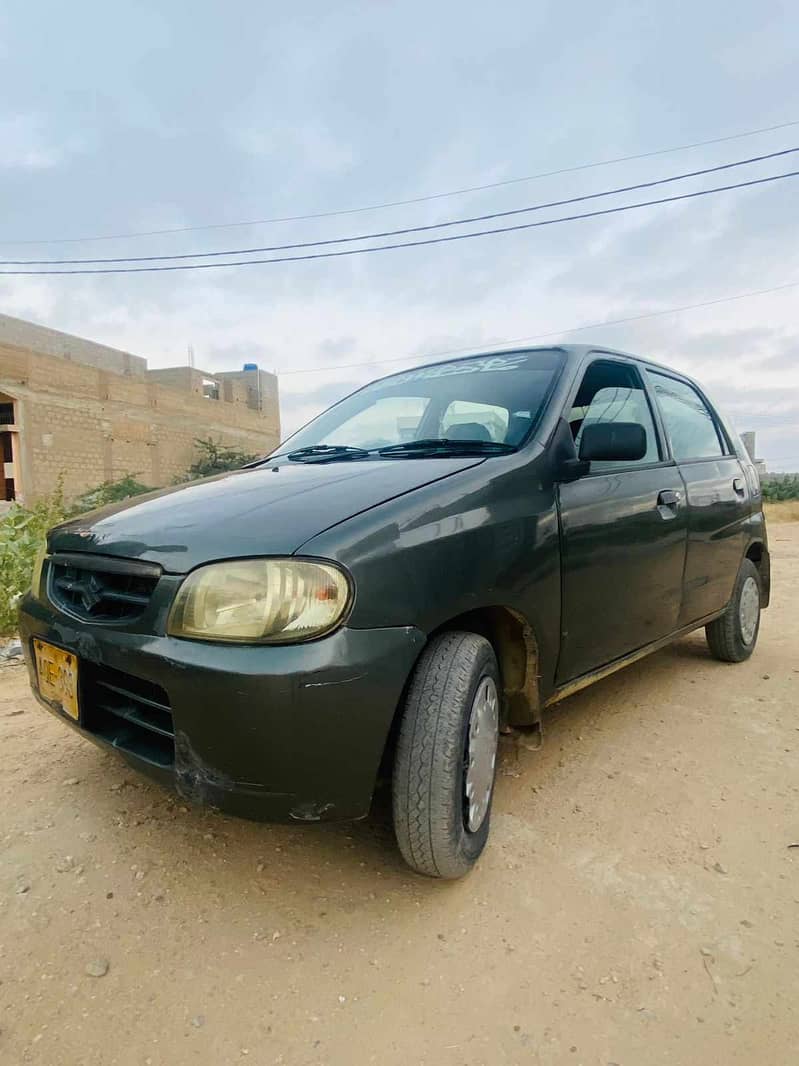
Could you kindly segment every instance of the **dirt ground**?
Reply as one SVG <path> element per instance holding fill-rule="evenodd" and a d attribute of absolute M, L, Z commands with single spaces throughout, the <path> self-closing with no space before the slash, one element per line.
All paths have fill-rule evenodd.
<path fill-rule="evenodd" d="M 489 851 L 471 876 L 457 884 L 427 882 L 404 869 L 384 821 L 341 827 L 270 827 L 188 809 L 76 736 L 34 705 L 21 667 L 0 669 L 0 1063 L 15 1064 L 322 1064 L 536 1064 L 785 1066 L 799 1056 L 799 854 L 799 787 L 799 523 L 771 526 L 775 592 L 753 660 L 737 667 L 711 661 L 699 633 L 566 701 L 546 722 L 544 747 L 537 753 L 505 741 Z"/>

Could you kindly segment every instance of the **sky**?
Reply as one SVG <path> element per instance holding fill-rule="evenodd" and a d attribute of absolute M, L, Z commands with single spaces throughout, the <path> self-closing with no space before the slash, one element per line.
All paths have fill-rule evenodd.
<path fill-rule="evenodd" d="M 64 3 L 6 0 L 0 9 L 0 259 L 165 255 L 329 239 L 512 209 L 611 189 L 799 146 L 799 86 L 795 63 L 799 7 L 793 2 L 584 2 L 315 2 L 293 5 L 245 0 L 225 5 L 199 0 Z M 438 245 L 315 261 L 179 272 L 84 276 L 0 276 L 0 311 L 144 355 L 152 367 L 184 364 L 191 344 L 197 366 L 209 371 L 235 369 L 247 360 L 278 372 L 285 433 L 364 382 L 443 352 L 497 348 L 520 337 L 613 345 L 669 364 L 698 377 L 740 430 L 757 430 L 759 452 L 773 470 L 799 470 L 799 176 L 764 185 L 605 217 Z M 799 169 L 799 154 L 665 186 L 664 196 Z M 792 122 L 795 126 L 712 145 L 522 181 L 512 180 Z M 505 186 L 393 207 L 289 222 L 232 225 L 244 221 L 338 212 L 511 180 Z M 660 312 L 793 283 L 797 287 L 673 313 Z M 632 192 L 598 202 L 610 206 L 653 197 Z M 205 226 L 218 227 L 144 237 L 117 235 Z"/>

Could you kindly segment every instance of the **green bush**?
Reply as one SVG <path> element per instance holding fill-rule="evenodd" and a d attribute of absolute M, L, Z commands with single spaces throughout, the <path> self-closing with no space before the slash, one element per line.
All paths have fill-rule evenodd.
<path fill-rule="evenodd" d="M 0 634 L 14 633 L 16 627 L 17 603 L 29 585 L 37 553 L 44 544 L 46 532 L 53 526 L 68 518 L 92 509 L 152 490 L 137 481 L 131 474 L 117 481 L 107 481 L 81 495 L 69 507 L 65 504 L 61 483 L 53 493 L 30 508 L 15 504 L 0 520 Z"/>
<path fill-rule="evenodd" d="M 769 502 L 793 500 L 799 499 L 799 474 L 790 474 L 778 475 L 772 474 L 762 480 L 762 490 L 763 498 Z"/>
<path fill-rule="evenodd" d="M 17 604 L 22 594 L 30 585 L 32 572 L 37 552 L 44 543 L 47 530 L 68 516 L 60 486 L 55 492 L 29 509 L 14 505 L 0 520 L 0 634 L 8 634 L 16 631 L 17 619 Z"/>
<path fill-rule="evenodd" d="M 189 468 L 187 474 L 175 479 L 178 483 L 197 479 L 239 469 L 248 463 L 252 462 L 258 457 L 236 448 L 226 446 L 211 438 L 195 440 L 195 445 L 198 453 L 197 457 Z"/>
<path fill-rule="evenodd" d="M 76 499 L 70 509 L 70 513 L 78 514 L 149 492 L 153 489 L 137 481 L 134 475 L 128 475 L 116 481 L 106 481 L 92 489 L 88 490 Z"/>

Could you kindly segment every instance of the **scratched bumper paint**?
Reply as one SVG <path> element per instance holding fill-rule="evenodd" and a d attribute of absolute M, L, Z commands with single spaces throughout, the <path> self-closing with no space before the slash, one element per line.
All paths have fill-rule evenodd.
<path fill-rule="evenodd" d="M 21 631 L 31 670 L 29 647 L 34 636 L 75 651 L 82 663 L 96 663 L 160 686 L 168 694 L 175 729 L 175 759 L 173 767 L 157 766 L 126 749 L 113 748 L 130 765 L 191 801 L 257 820 L 308 821 L 355 819 L 367 815 L 386 739 L 408 675 L 425 642 L 424 634 L 410 626 L 367 630 L 343 628 L 323 640 L 294 646 L 239 646 L 206 644 L 74 622 L 46 604 L 27 598 L 21 614 Z M 63 722 L 104 748 L 110 744 L 53 711 Z"/>

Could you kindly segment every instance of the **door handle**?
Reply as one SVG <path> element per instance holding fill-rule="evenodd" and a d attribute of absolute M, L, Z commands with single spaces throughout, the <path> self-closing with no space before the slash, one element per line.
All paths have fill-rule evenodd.
<path fill-rule="evenodd" d="M 733 481 L 733 487 L 735 492 L 740 495 L 745 495 L 745 488 L 744 481 L 740 477 L 736 477 Z"/>
<path fill-rule="evenodd" d="M 681 501 L 682 495 L 679 491 L 668 489 L 666 489 L 661 491 L 658 495 L 657 501 L 659 506 L 677 507 Z"/>

